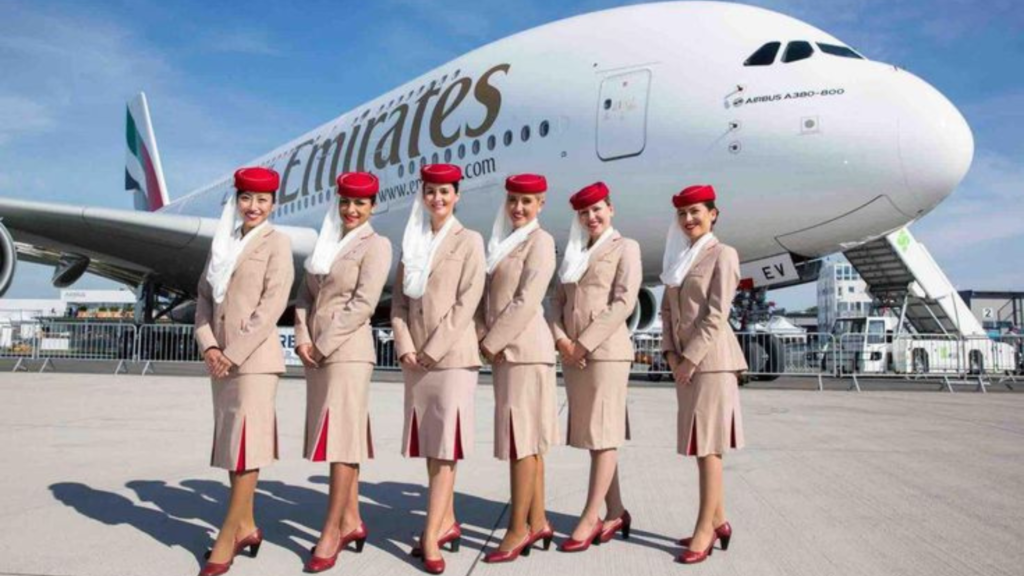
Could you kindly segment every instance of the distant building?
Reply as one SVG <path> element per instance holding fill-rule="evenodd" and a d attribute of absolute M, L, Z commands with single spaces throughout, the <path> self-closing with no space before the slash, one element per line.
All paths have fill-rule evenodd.
<path fill-rule="evenodd" d="M 868 316 L 872 310 L 873 299 L 867 288 L 867 284 L 850 264 L 843 258 L 830 259 L 822 266 L 817 283 L 818 329 L 828 333 L 837 319 L 863 317 Z"/>
<path fill-rule="evenodd" d="M 31 321 L 46 317 L 58 317 L 63 316 L 66 309 L 64 302 L 59 299 L 0 299 L 0 323 L 22 322 Z"/>
<path fill-rule="evenodd" d="M 981 321 L 983 328 L 991 334 L 998 335 L 1010 332 L 1021 333 L 1024 328 L 1024 292 L 1002 291 L 986 291 L 966 290 L 960 291 L 960 295 L 976 317 Z"/>
<path fill-rule="evenodd" d="M 61 291 L 61 299 L 0 299 L 0 321 L 13 322 L 38 320 L 42 318 L 81 319 L 133 319 L 136 298 L 132 290 L 77 290 L 67 289 Z"/>

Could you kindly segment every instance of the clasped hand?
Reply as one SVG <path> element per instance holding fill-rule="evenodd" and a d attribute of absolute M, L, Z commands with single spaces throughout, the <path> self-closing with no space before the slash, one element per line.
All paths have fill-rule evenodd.
<path fill-rule="evenodd" d="M 578 343 L 566 338 L 564 338 L 558 341 L 556 345 L 562 357 L 563 365 L 568 365 L 573 366 L 579 369 L 584 369 L 587 363 L 586 356 L 588 353 L 587 349 Z"/>
<path fill-rule="evenodd" d="M 203 358 L 210 376 L 214 378 L 223 378 L 227 376 L 229 372 L 234 366 L 233 362 L 225 356 L 219 348 L 209 348 L 203 353 Z"/>
<path fill-rule="evenodd" d="M 408 352 L 399 359 L 404 368 L 412 369 L 429 370 L 436 364 L 436 361 L 428 355 L 424 353 Z"/>
<path fill-rule="evenodd" d="M 298 346 L 294 349 L 296 353 L 305 367 L 310 368 L 320 368 L 320 363 L 324 357 L 312 344 L 307 343 Z"/>

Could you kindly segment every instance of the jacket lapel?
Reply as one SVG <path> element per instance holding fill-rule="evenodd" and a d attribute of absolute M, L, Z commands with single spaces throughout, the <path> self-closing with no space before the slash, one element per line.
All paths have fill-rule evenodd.
<path fill-rule="evenodd" d="M 461 223 L 456 220 L 436 252 L 433 257 L 430 268 L 430 275 L 432 275 L 441 261 L 456 247 L 459 236 L 463 229 Z"/>
<path fill-rule="evenodd" d="M 697 257 L 690 269 L 691 271 L 695 269 L 706 259 L 713 253 L 717 253 L 716 248 L 719 244 L 719 239 L 714 238 L 708 243 Z"/>
<path fill-rule="evenodd" d="M 593 272 L 595 263 L 605 256 L 620 243 L 622 237 L 616 230 L 612 236 L 593 253 L 588 260 L 588 266 L 580 280 Z"/>
<path fill-rule="evenodd" d="M 332 263 L 332 269 L 342 261 L 346 255 L 350 253 L 364 242 L 368 238 L 375 233 L 372 227 L 368 223 L 360 231 L 357 237 L 350 242 L 345 248 L 336 255 L 334 260 Z"/>
<path fill-rule="evenodd" d="M 612 236 L 595 251 L 589 258 L 589 263 L 595 262 L 603 258 L 607 253 L 618 245 L 622 237 L 618 231 L 614 231 Z M 589 272 L 589 265 L 588 270 Z"/>
<path fill-rule="evenodd" d="M 240 264 L 250 257 L 255 250 L 265 242 L 267 236 L 273 229 L 269 223 L 260 230 L 256 232 L 257 236 L 248 241 L 236 261 L 234 270 L 237 270 Z"/>

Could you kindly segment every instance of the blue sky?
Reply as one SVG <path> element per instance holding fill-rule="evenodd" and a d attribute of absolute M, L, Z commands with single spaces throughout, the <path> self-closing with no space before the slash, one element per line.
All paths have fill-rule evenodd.
<path fill-rule="evenodd" d="M 172 199 L 408 79 L 493 40 L 553 20 L 627 3 L 593 0 L 575 2 L 456 0 L 433 2 L 414 0 L 270 2 L 210 2 L 182 1 L 64 2 L 0 0 L 0 196 L 128 208 L 132 199 L 123 190 L 125 101 L 139 90 L 147 91 Z M 976 152 L 972 169 L 958 191 L 913 228 L 960 289 L 1024 289 L 1024 139 L 1019 135 L 1024 119 L 1024 7 L 1016 0 L 913 0 L 786 0 L 749 2 L 793 16 L 832 33 L 872 59 L 900 65 L 932 83 L 962 110 L 975 132 Z M 8 297 L 55 297 L 48 268 L 22 264 Z M 813 305 L 813 285 L 774 293 L 772 298 L 789 307 Z M 108 287 L 101 279 L 85 279 L 75 287 Z"/>

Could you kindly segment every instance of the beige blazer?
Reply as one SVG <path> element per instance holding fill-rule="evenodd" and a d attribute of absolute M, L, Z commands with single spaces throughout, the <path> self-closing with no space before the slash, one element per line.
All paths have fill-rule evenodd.
<path fill-rule="evenodd" d="M 687 359 L 697 366 L 697 372 L 746 371 L 748 366 L 729 321 L 730 311 L 740 278 L 738 253 L 734 249 L 713 239 L 692 266 L 681 286 L 665 288 L 661 309 L 663 331 L 662 348 L 663 352 L 674 352 Z"/>
<path fill-rule="evenodd" d="M 638 243 L 616 233 L 591 256 L 587 270 L 577 283 L 565 284 L 558 281 L 552 309 L 551 331 L 555 341 L 565 338 L 576 341 L 588 351 L 588 358 L 595 360 L 633 361 L 634 351 L 626 321 L 635 308 L 642 278 L 641 252 Z"/>
<path fill-rule="evenodd" d="M 353 362 L 376 362 L 375 344 L 370 322 L 380 298 L 390 270 L 392 255 L 391 242 L 367 225 L 358 231 L 358 236 L 336 257 L 328 274 L 324 275 L 304 274 L 303 283 L 299 290 L 295 307 L 295 333 L 296 345 L 312 344 L 325 358 L 322 363 Z"/>
<path fill-rule="evenodd" d="M 205 267 L 198 288 L 195 324 L 195 336 L 201 352 L 216 346 L 238 367 L 231 371 L 236 374 L 283 373 L 285 369 L 282 345 L 276 328 L 278 320 L 287 306 L 294 277 L 294 270 L 290 239 L 284 233 L 276 231 L 269 223 L 255 233 L 260 235 L 248 242 L 238 259 L 223 302 L 217 305 L 212 298 L 212 288 L 206 279 Z"/>
<path fill-rule="evenodd" d="M 404 266 L 399 264 L 392 300 L 391 317 L 398 359 L 410 352 L 424 353 L 436 361 L 435 369 L 479 367 L 481 365 L 474 324 L 474 317 L 485 287 L 485 270 L 483 240 L 477 232 L 469 230 L 456 221 L 435 254 L 425 294 L 421 299 L 407 298 L 403 292 Z"/>
<path fill-rule="evenodd" d="M 504 352 L 505 360 L 512 363 L 530 363 L 555 364 L 555 350 L 551 332 L 544 317 L 543 300 L 556 267 L 555 243 L 551 235 L 538 228 L 529 234 L 527 239 L 501 261 L 487 278 L 486 290 L 477 314 L 477 335 L 481 347 L 493 354 Z"/>

